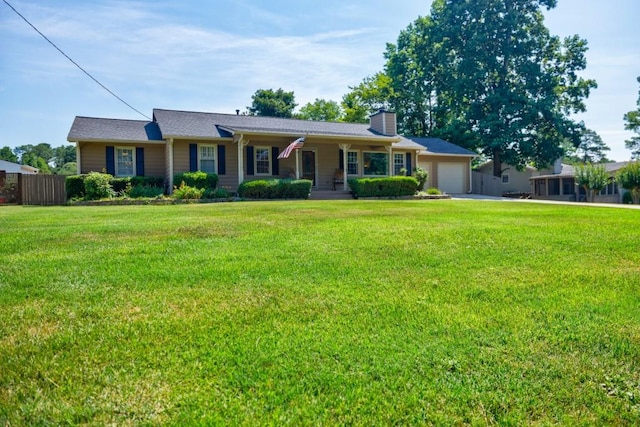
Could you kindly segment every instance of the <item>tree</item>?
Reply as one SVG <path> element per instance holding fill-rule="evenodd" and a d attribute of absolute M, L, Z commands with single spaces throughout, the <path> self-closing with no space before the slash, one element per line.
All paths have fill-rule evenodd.
<path fill-rule="evenodd" d="M 289 118 L 293 117 L 293 112 L 296 106 L 294 92 L 285 92 L 281 88 L 276 91 L 272 89 L 258 89 L 252 97 L 252 105 L 247 107 L 249 115 L 265 116 Z"/>
<path fill-rule="evenodd" d="M 603 163 L 608 162 L 605 152 L 611 149 L 604 143 L 602 139 L 595 131 L 588 129 L 584 129 L 581 135 L 579 145 L 572 150 L 571 150 L 574 154 L 574 159 L 582 163 Z"/>
<path fill-rule="evenodd" d="M 569 138 L 574 145 L 578 144 L 582 125 L 571 120 L 570 115 L 585 110 L 584 99 L 596 85 L 595 81 L 581 78 L 577 74 L 586 67 L 585 53 L 588 44 L 577 36 L 561 39 L 551 35 L 545 25 L 541 8 L 554 8 L 557 0 L 492 0 L 460 1 L 433 0 L 430 17 L 420 18 L 400 35 L 397 45 L 387 46 L 386 76 L 392 80 L 390 95 L 391 105 L 400 112 L 403 131 L 442 137 L 470 149 L 477 149 L 494 163 L 494 175 L 499 176 L 502 161 L 521 168 L 532 162 L 539 167 L 546 166 L 562 156 L 561 142 Z"/>
<path fill-rule="evenodd" d="M 0 148 L 0 160 L 4 160 L 15 163 L 19 162 L 18 158 L 11 148 L 7 146 Z"/>
<path fill-rule="evenodd" d="M 630 191 L 634 204 L 640 204 L 640 161 L 636 161 L 628 164 L 617 172 L 615 179 L 619 186 Z"/>
<path fill-rule="evenodd" d="M 73 145 L 65 145 L 58 147 L 54 148 L 54 154 L 53 161 L 54 165 L 57 169 L 61 169 L 66 164 L 72 162 L 76 162 L 76 147 Z"/>
<path fill-rule="evenodd" d="M 631 139 L 625 141 L 626 147 L 632 151 L 632 157 L 636 159 L 640 159 L 640 92 L 639 90 L 637 105 L 637 109 L 629 112 L 624 115 L 625 125 L 625 130 L 629 130 L 636 133 L 636 136 L 631 137 Z M 636 79 L 640 84 L 640 76 Z"/>
<path fill-rule="evenodd" d="M 587 198 L 587 202 L 593 202 L 597 194 L 609 184 L 610 179 L 603 165 L 596 165 L 588 163 L 583 165 L 575 165 L 575 180 L 576 184 L 583 187 Z"/>
<path fill-rule="evenodd" d="M 382 108 L 389 109 L 392 96 L 391 79 L 385 74 L 381 72 L 366 78 L 358 85 L 348 88 L 352 91 L 343 96 L 342 103 L 342 107 L 344 111 L 343 121 L 354 123 L 366 123 L 370 115 L 376 112 Z"/>
<path fill-rule="evenodd" d="M 420 17 L 400 33 L 396 44 L 388 43 L 384 54 L 386 61 L 384 72 L 390 81 L 391 91 L 391 107 L 396 113 L 399 132 L 406 135 L 419 136 L 429 136 L 433 134 L 439 121 L 437 105 L 437 70 L 439 65 L 435 57 L 435 49 L 438 42 L 432 38 L 433 22 L 430 17 Z"/>
<path fill-rule="evenodd" d="M 313 103 L 307 103 L 305 106 L 301 107 L 299 112 L 296 116 L 297 118 L 305 120 L 326 121 L 339 121 L 342 115 L 342 110 L 339 104 L 334 101 L 329 101 L 322 99 L 316 99 Z"/>

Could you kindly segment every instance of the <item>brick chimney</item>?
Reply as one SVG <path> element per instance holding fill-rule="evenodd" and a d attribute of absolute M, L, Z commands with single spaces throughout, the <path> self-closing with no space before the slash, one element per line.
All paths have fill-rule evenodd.
<path fill-rule="evenodd" d="M 388 136 L 393 136 L 397 135 L 396 115 L 395 112 L 391 112 L 382 108 L 377 112 L 370 116 L 370 129 L 383 135 Z"/>

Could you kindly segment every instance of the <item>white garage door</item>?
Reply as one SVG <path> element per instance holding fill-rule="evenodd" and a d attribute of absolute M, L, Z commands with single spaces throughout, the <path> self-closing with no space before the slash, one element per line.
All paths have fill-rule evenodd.
<path fill-rule="evenodd" d="M 438 187 L 440 190 L 450 194 L 456 194 L 465 193 L 465 175 L 466 163 L 438 163 Z"/>

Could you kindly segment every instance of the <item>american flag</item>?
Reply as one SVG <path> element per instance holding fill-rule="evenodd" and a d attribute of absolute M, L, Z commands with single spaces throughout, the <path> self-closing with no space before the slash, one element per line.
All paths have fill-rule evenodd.
<path fill-rule="evenodd" d="M 306 137 L 300 137 L 287 146 L 278 156 L 278 159 L 287 158 L 288 158 L 292 151 L 295 150 L 302 148 L 304 144 L 305 138 Z"/>

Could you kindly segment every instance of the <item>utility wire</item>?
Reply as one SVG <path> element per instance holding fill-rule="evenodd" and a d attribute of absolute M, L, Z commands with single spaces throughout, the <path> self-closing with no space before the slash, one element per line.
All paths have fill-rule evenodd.
<path fill-rule="evenodd" d="M 137 109 L 132 106 L 117 95 L 94 77 L 87 71 L 77 63 L 63 51 L 53 42 L 12 6 L 7 0 L 3 0 L 5 4 L 9 7 L 41 36 L 50 44 L 79 69 L 96 83 L 113 96 L 128 107 L 149 120 L 151 120 L 151 118 L 141 112 Z"/>

